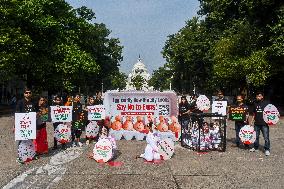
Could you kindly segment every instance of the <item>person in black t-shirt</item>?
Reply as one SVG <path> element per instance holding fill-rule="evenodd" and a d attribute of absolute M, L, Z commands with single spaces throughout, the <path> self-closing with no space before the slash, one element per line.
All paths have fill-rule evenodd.
<path fill-rule="evenodd" d="M 94 105 L 103 105 L 102 93 L 100 92 L 99 91 L 96 95 L 96 99 L 95 100 Z"/>
<path fill-rule="evenodd" d="M 264 109 L 268 104 L 268 102 L 264 101 L 264 97 L 263 93 L 259 92 L 257 93 L 256 94 L 256 101 L 254 105 L 253 110 L 254 115 L 252 120 L 254 120 L 254 129 L 256 133 L 256 139 L 254 143 L 254 146 L 251 150 L 250 148 L 250 152 L 254 152 L 258 150 L 259 146 L 259 139 L 260 131 L 262 132 L 264 139 L 265 143 L 264 145 L 265 155 L 268 156 L 270 155 L 270 147 L 269 132 L 269 128 L 268 124 L 264 121 L 263 117 L 263 113 Z"/>
<path fill-rule="evenodd" d="M 182 96 L 181 98 L 181 102 L 179 104 L 179 116 L 178 116 L 180 124 L 182 128 L 182 129 L 186 129 L 187 131 L 188 127 L 188 126 L 190 119 L 189 115 L 190 111 L 190 106 L 186 98 L 186 96 Z"/>
<path fill-rule="evenodd" d="M 36 108 L 35 105 L 32 100 L 32 93 L 30 89 L 29 88 L 25 88 L 24 94 L 24 98 L 18 101 L 17 105 L 16 106 L 16 113 L 23 113 L 36 112 Z M 24 163 L 22 159 L 19 156 L 17 159 L 17 162 L 22 164 Z M 20 144 L 22 140 L 19 140 L 18 143 L 18 148 Z M 38 156 L 36 156 L 32 159 L 38 159 Z"/>

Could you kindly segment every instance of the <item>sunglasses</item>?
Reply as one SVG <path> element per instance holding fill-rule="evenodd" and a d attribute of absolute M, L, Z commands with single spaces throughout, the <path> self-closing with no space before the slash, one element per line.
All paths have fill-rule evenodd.
<path fill-rule="evenodd" d="M 25 94 L 31 94 L 31 92 L 25 92 Z"/>

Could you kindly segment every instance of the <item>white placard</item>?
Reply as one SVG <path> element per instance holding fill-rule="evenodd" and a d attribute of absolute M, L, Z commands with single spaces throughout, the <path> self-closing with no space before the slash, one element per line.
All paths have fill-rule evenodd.
<path fill-rule="evenodd" d="M 105 109 L 104 105 L 96 105 L 92 106 L 87 106 L 88 112 L 88 120 L 100 120 L 105 119 Z"/>
<path fill-rule="evenodd" d="M 206 111 L 210 109 L 210 100 L 204 95 L 200 95 L 197 99 L 196 104 L 198 109 L 202 111 Z"/>
<path fill-rule="evenodd" d="M 35 149 L 35 147 L 32 140 L 23 140 L 25 141 L 20 141 L 20 143 L 18 147 L 18 157 L 24 162 L 28 162 L 32 160 L 36 154 Z"/>
<path fill-rule="evenodd" d="M 277 124 L 280 118 L 280 114 L 278 110 L 274 105 L 270 104 L 268 104 L 264 109 L 263 114 L 263 118 L 265 122 L 269 125 L 273 125 Z"/>
<path fill-rule="evenodd" d="M 73 107 L 71 106 L 50 106 L 51 110 L 51 116 L 52 122 L 71 122 L 72 120 L 72 113 Z"/>
<path fill-rule="evenodd" d="M 100 139 L 95 145 L 93 151 L 93 158 L 98 162 L 105 162 L 109 161 L 112 157 L 112 144 L 110 140 L 108 139 Z"/>
<path fill-rule="evenodd" d="M 172 139 L 168 138 L 164 138 L 164 139 L 158 142 L 158 151 L 161 156 L 162 154 L 163 159 L 166 160 L 170 159 L 174 153 L 174 143 Z"/>
<path fill-rule="evenodd" d="M 212 106 L 212 113 L 216 113 L 220 114 L 224 116 L 227 114 L 227 101 L 213 101 Z"/>
<path fill-rule="evenodd" d="M 15 113 L 15 140 L 21 140 L 36 139 L 36 112 L 31 112 L 27 113 Z"/>
<path fill-rule="evenodd" d="M 106 114 L 113 116 L 119 115 L 124 116 L 130 115 L 128 116 L 144 116 L 151 115 L 156 117 L 161 115 L 164 116 L 176 116 L 178 111 L 177 102 L 177 94 L 171 91 L 167 92 L 160 92 L 156 91 L 152 92 L 136 91 L 127 92 L 123 91 L 121 92 L 113 91 L 109 91 L 105 94 L 104 103 L 106 110 Z"/>

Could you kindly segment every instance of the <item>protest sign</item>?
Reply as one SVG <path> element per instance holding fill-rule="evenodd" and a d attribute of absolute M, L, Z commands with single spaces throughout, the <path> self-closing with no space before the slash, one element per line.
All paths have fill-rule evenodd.
<path fill-rule="evenodd" d="M 100 120 L 105 119 L 105 109 L 103 105 L 97 105 L 93 106 L 87 106 L 88 112 L 88 120 Z"/>
<path fill-rule="evenodd" d="M 36 139 L 36 112 L 31 112 L 27 113 L 15 113 L 15 140 L 21 140 Z"/>
<path fill-rule="evenodd" d="M 216 113 L 220 114 L 224 116 L 227 114 L 226 107 L 227 109 L 227 101 L 213 101 L 212 106 L 212 113 Z"/>
<path fill-rule="evenodd" d="M 168 138 L 164 138 L 164 139 L 158 142 L 158 151 L 161 156 L 162 156 L 164 160 L 167 160 L 171 158 L 174 153 L 174 143 L 172 139 Z"/>
<path fill-rule="evenodd" d="M 233 121 L 244 121 L 246 120 L 247 112 L 248 114 L 248 109 L 246 107 L 242 106 L 230 106 L 229 111 L 229 119 Z"/>
<path fill-rule="evenodd" d="M 50 107 L 51 109 L 51 118 L 52 122 L 71 122 L 72 120 L 72 106 L 52 106 Z"/>
<path fill-rule="evenodd" d="M 264 109 L 263 114 L 263 118 L 265 122 L 269 125 L 275 125 L 279 120 L 280 116 L 279 112 L 275 106 L 271 104 L 268 104 Z"/>
<path fill-rule="evenodd" d="M 98 162 L 105 162 L 109 161 L 112 157 L 112 144 L 110 140 L 108 139 L 100 139 L 95 145 L 93 151 L 93 158 Z"/>

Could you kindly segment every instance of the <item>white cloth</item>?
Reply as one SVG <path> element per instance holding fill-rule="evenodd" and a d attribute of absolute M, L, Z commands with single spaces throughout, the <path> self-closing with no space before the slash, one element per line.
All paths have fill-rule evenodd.
<path fill-rule="evenodd" d="M 158 138 L 157 133 L 153 133 L 149 132 L 146 137 L 147 146 L 146 146 L 144 154 L 141 154 L 140 157 L 143 158 L 148 161 L 159 160 L 160 158 L 160 154 L 158 152 L 158 146 L 159 136 Z"/>

